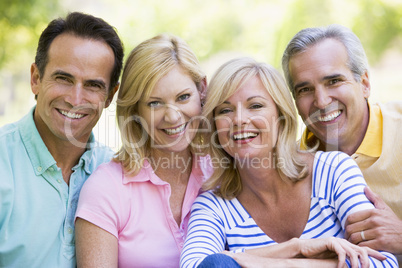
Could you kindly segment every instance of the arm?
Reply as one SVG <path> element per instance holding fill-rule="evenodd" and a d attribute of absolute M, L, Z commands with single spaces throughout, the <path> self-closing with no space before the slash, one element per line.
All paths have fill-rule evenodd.
<path fill-rule="evenodd" d="M 364 189 L 366 186 L 362 173 L 354 161 L 350 157 L 340 152 L 334 159 L 337 159 L 330 166 L 335 168 L 333 179 L 334 180 L 332 190 L 333 192 L 331 201 L 334 207 L 334 211 L 341 223 L 343 229 L 345 232 L 346 220 L 351 214 L 357 212 L 367 212 L 372 211 L 374 207 L 364 194 Z M 371 257 L 369 257 L 371 265 L 374 267 L 398 267 L 396 259 L 391 253 L 385 252 L 381 252 L 388 258 L 384 261 Z"/>
<path fill-rule="evenodd" d="M 316 263 L 319 259 L 324 260 L 333 259 L 337 263 L 337 267 L 343 267 L 347 259 L 349 264 L 353 267 L 358 267 L 360 259 L 362 267 L 370 267 L 369 259 L 369 255 L 382 260 L 386 260 L 386 257 L 374 250 L 357 246 L 352 244 L 344 239 L 329 237 L 330 238 L 308 239 L 300 239 L 294 238 L 286 242 L 271 246 L 247 250 L 248 255 L 252 255 L 267 258 L 273 258 L 277 259 L 282 258 L 301 258 L 316 259 L 312 264 Z M 326 261 L 322 265 L 333 265 L 333 261 L 330 262 Z M 304 261 L 305 263 L 309 263 L 308 261 Z"/>
<path fill-rule="evenodd" d="M 77 217 L 75 230 L 76 234 L 76 243 L 77 265 L 79 267 L 92 267 L 96 268 L 109 267 L 118 267 L 118 243 L 117 238 L 108 232 L 87 221 Z"/>
<path fill-rule="evenodd" d="M 186 240 L 181 254 L 180 263 L 180 267 L 184 268 L 193 267 L 197 267 L 202 261 L 206 257 L 211 254 L 223 252 L 225 249 L 226 240 L 225 235 L 224 221 L 219 214 L 219 207 L 216 200 L 211 193 L 204 193 L 196 199 L 193 205 L 190 218 Z"/>
<path fill-rule="evenodd" d="M 366 246 L 378 250 L 384 250 L 396 254 L 402 254 L 402 220 L 398 218 L 394 212 L 385 204 L 386 203 L 367 186 L 364 191 L 367 197 L 374 205 L 376 209 L 365 211 L 356 212 L 348 217 L 346 223 L 346 233 L 345 237 L 351 242 L 362 246 Z M 364 231 L 365 241 L 361 238 L 361 231 Z"/>
<path fill-rule="evenodd" d="M 319 259 L 338 258 L 340 262 L 344 263 L 347 257 L 354 262 L 357 258 L 364 259 L 364 263 L 368 263 L 368 255 L 369 255 L 382 260 L 387 259 L 382 254 L 369 248 L 363 248 L 350 243 L 344 239 L 332 237 L 327 238 L 307 239 L 302 239 L 294 238 L 285 242 L 271 246 L 246 250 L 247 253 L 264 257 L 279 258 L 304 258 Z"/>
<path fill-rule="evenodd" d="M 118 242 L 119 233 L 122 228 L 127 222 L 127 207 L 121 200 L 124 194 L 119 187 L 120 178 L 110 168 L 101 165 L 88 179 L 84 184 L 81 190 L 78 202 L 75 225 L 76 241 L 76 250 L 78 267 L 118 267 Z"/>

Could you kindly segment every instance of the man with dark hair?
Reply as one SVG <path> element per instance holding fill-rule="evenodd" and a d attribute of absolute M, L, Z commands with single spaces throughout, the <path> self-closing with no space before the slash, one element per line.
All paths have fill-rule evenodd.
<path fill-rule="evenodd" d="M 18 121 L 0 128 L 0 267 L 75 267 L 74 217 L 80 190 L 84 182 L 97 166 L 110 160 L 113 154 L 110 149 L 95 142 L 92 130 L 100 117 L 104 108 L 108 107 L 119 86 L 119 79 L 124 55 L 122 42 L 113 27 L 101 19 L 85 14 L 75 12 L 70 14 L 64 19 L 59 18 L 51 21 L 40 37 L 35 60 L 31 67 L 31 89 L 35 96 L 37 103 L 28 114 Z"/>
<path fill-rule="evenodd" d="M 375 104 L 368 101 L 371 90 L 368 61 L 362 45 L 358 37 L 349 29 L 340 25 L 331 25 L 327 27 L 307 28 L 302 30 L 293 37 L 285 50 L 282 60 L 282 66 L 289 87 L 294 97 L 298 111 L 307 127 L 301 139 L 301 148 L 306 148 L 318 146 L 318 150 L 329 151 L 338 150 L 349 154 L 358 164 L 369 187 L 365 189 L 366 195 L 374 204 L 377 209 L 355 213 L 349 216 L 346 222 L 346 238 L 356 244 L 390 252 L 397 255 L 402 253 L 402 140 L 401 136 L 402 122 L 402 101 L 396 101 L 385 104 Z"/>

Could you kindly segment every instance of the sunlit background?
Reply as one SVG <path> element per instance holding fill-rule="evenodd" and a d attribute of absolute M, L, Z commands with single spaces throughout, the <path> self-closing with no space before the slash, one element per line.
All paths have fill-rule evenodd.
<path fill-rule="evenodd" d="M 115 27 L 124 43 L 126 55 L 139 43 L 162 32 L 168 32 L 179 36 L 186 40 L 196 53 L 209 78 L 222 63 L 236 56 L 247 55 L 269 63 L 281 71 L 280 60 L 287 43 L 295 33 L 303 28 L 338 23 L 351 28 L 361 39 L 369 59 L 372 89 L 370 100 L 374 102 L 385 102 L 393 100 L 402 100 L 402 0 L 396 0 L 168 0 L 72 0 L 68 1 L 48 0 L 1 0 L 0 5 L 0 95 L 0 126 L 17 120 L 27 113 L 35 103 L 34 97 L 30 89 L 29 78 L 30 66 L 34 59 L 38 38 L 41 32 L 50 20 L 60 16 L 64 16 L 71 11 L 80 11 L 101 17 Z M 103 115 L 94 131 L 99 140 L 115 149 L 119 147 L 119 138 L 115 123 L 115 105 L 113 102 Z"/>

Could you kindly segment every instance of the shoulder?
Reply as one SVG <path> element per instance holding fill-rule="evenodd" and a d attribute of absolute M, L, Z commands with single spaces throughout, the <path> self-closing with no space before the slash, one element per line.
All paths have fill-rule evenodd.
<path fill-rule="evenodd" d="M 315 166 L 331 164 L 329 165 L 333 166 L 337 166 L 345 162 L 347 162 L 351 160 L 353 161 L 351 157 L 345 153 L 344 153 L 340 151 L 333 151 L 327 152 L 317 151 L 314 157 L 316 159 L 316 163 Z"/>
<path fill-rule="evenodd" d="M 18 126 L 14 123 L 11 124 L 8 124 L 1 127 L 0 130 L 0 147 L 2 148 L 2 152 L 1 155 L 4 156 L 6 152 L 4 151 L 13 148 L 18 145 L 22 145 L 22 141 L 19 132 Z"/>
<path fill-rule="evenodd" d="M 124 176 L 123 175 L 123 169 L 121 163 L 116 162 L 111 160 L 108 160 L 110 161 L 101 164 L 97 167 L 91 176 L 92 177 L 106 178 L 119 176 L 120 177 Z"/>
<path fill-rule="evenodd" d="M 193 208 L 202 208 L 207 210 L 211 210 L 215 212 L 221 211 L 225 213 L 226 213 L 234 207 L 234 199 L 231 200 L 225 199 L 217 195 L 212 191 L 214 190 L 210 190 L 199 195 L 194 202 Z"/>
<path fill-rule="evenodd" d="M 347 180 L 356 176 L 362 177 L 361 172 L 356 163 L 350 156 L 344 153 L 339 151 L 324 152 L 318 151 L 315 156 L 315 160 L 313 171 L 314 176 L 313 180 L 318 181 L 325 181 L 329 182 L 334 180 L 337 181 Z"/>
<path fill-rule="evenodd" d="M 204 192 L 198 196 L 194 202 L 194 204 L 199 204 L 203 205 L 212 206 L 210 205 L 216 206 L 222 203 L 224 203 L 224 200 L 220 197 L 215 194 L 211 189 L 210 191 Z"/>
<path fill-rule="evenodd" d="M 384 119 L 392 119 L 400 121 L 402 121 L 402 101 L 393 101 L 385 103 L 381 103 L 373 104 L 379 106 Z"/>
<path fill-rule="evenodd" d="M 114 189 L 120 185 L 122 185 L 122 181 L 124 175 L 121 164 L 113 161 L 108 161 L 110 162 L 104 163 L 99 165 L 95 170 L 89 177 L 85 183 L 83 188 L 99 188 L 104 189 L 108 191 Z"/>

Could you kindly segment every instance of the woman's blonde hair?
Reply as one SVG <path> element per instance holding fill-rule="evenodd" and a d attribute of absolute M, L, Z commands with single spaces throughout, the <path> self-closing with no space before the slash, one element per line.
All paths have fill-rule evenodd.
<path fill-rule="evenodd" d="M 297 136 L 297 114 L 292 97 L 286 86 L 284 79 L 277 70 L 267 64 L 257 62 L 251 58 L 244 57 L 232 60 L 222 65 L 214 74 L 209 85 L 203 113 L 210 125 L 212 130 L 208 140 L 210 142 L 209 153 L 212 159 L 223 161 L 230 164 L 225 168 L 221 167 L 215 168 L 213 175 L 204 185 L 205 190 L 215 189 L 215 191 L 219 196 L 229 199 L 236 197 L 242 191 L 242 183 L 234 159 L 224 151 L 218 140 L 216 126 L 214 120 L 214 110 L 231 96 L 249 79 L 256 76 L 260 79 L 267 91 L 275 102 L 278 113 L 278 139 L 276 145 L 274 159 L 277 164 L 279 159 L 283 164 L 276 167 L 280 175 L 283 179 L 288 178 L 293 181 L 300 180 L 306 176 L 308 172 L 308 168 L 302 161 L 299 156 L 296 142 Z"/>
<path fill-rule="evenodd" d="M 145 41 L 140 44 L 132 50 L 125 64 L 122 76 L 120 89 L 118 94 L 116 114 L 122 142 L 122 146 L 115 156 L 114 161 L 122 163 L 125 172 L 129 174 L 137 174 L 140 170 L 146 157 L 149 157 L 150 151 L 150 140 L 147 133 L 141 124 L 141 118 L 138 117 L 138 102 L 149 97 L 157 82 L 171 70 L 176 66 L 179 66 L 188 73 L 195 83 L 202 99 L 205 93 L 206 81 L 206 77 L 200 66 L 199 62 L 196 56 L 185 41 L 176 36 L 167 34 L 161 34 Z M 197 133 L 195 140 L 200 139 Z"/>

